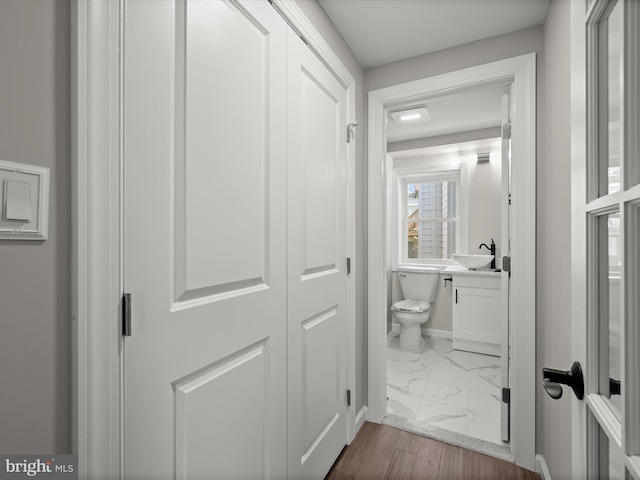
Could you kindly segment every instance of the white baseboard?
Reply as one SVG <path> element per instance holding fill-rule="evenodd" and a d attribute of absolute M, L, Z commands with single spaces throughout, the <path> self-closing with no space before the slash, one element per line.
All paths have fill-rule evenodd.
<path fill-rule="evenodd" d="M 452 337 L 452 332 L 450 331 L 439 330 L 430 328 L 422 328 L 421 331 L 422 335 L 424 335 L 434 337 L 446 338 L 451 339 Z"/>
<path fill-rule="evenodd" d="M 393 322 L 391 331 L 387 334 L 387 340 L 389 340 L 394 337 L 399 335 L 400 328 L 400 324 L 394 323 Z"/>
<path fill-rule="evenodd" d="M 551 480 L 551 476 L 547 465 L 545 460 L 543 456 L 537 453 L 536 458 L 536 472 L 545 480 Z"/>
<path fill-rule="evenodd" d="M 428 336 L 452 339 L 452 331 L 441 330 L 429 328 L 423 327 L 425 328 L 421 328 L 421 335 Z M 393 322 L 391 331 L 387 335 L 388 340 L 398 335 L 399 335 L 400 325 Z"/>
<path fill-rule="evenodd" d="M 358 432 L 363 425 L 366 420 L 367 408 L 365 404 L 360 410 L 357 414 L 355 420 L 355 434 L 357 435 Z"/>

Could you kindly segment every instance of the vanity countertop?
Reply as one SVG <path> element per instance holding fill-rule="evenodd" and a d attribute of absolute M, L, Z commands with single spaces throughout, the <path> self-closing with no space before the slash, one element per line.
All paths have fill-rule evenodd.
<path fill-rule="evenodd" d="M 449 266 L 444 269 L 445 274 L 465 275 L 478 276 L 483 276 L 494 277 L 499 276 L 501 272 L 489 269 L 471 270 L 464 267 L 455 265 L 456 266 Z"/>

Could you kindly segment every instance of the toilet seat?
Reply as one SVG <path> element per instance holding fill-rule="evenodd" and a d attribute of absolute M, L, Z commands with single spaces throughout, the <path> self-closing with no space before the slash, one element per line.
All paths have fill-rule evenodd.
<path fill-rule="evenodd" d="M 393 311 L 412 313 L 423 313 L 429 311 L 431 307 L 430 303 L 420 300 L 415 300 L 407 299 L 409 300 L 404 300 L 394 303 L 391 309 Z"/>

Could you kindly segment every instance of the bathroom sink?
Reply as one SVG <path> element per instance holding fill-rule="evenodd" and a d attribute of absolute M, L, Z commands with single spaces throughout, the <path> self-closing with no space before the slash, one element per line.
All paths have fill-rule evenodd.
<path fill-rule="evenodd" d="M 452 254 L 453 258 L 457 263 L 466 268 L 471 269 L 475 269 L 484 267 L 490 264 L 494 257 L 493 255 L 475 254 Z"/>

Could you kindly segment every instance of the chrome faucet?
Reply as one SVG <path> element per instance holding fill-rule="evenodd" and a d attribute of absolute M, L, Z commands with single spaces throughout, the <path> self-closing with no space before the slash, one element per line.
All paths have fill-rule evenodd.
<path fill-rule="evenodd" d="M 496 251 L 496 246 L 493 238 L 492 237 L 490 248 L 486 243 L 482 243 L 478 248 L 480 249 L 484 247 L 490 251 L 490 253 L 493 257 L 490 266 L 491 269 L 495 269 L 496 265 L 495 257 Z"/>

